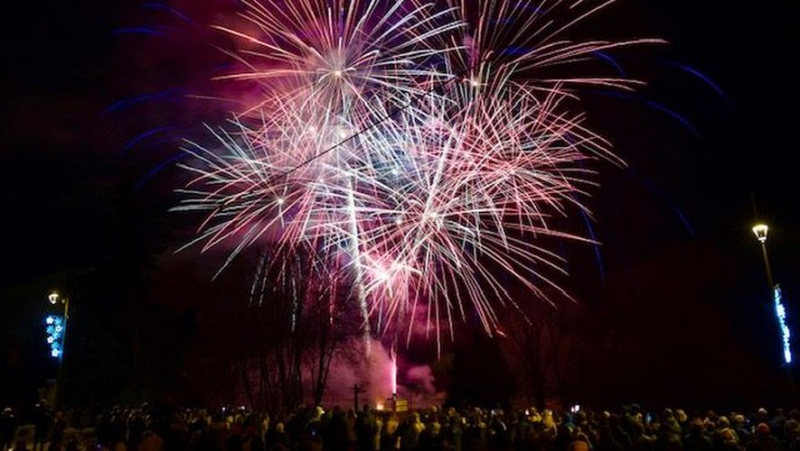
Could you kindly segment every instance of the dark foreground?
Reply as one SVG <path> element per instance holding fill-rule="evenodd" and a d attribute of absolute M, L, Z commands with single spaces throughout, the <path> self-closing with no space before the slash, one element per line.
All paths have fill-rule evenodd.
<path fill-rule="evenodd" d="M 573 413 L 531 409 L 520 411 L 474 408 L 444 410 L 436 408 L 398 413 L 365 409 L 361 411 L 301 407 L 289 414 L 273 416 L 243 408 L 213 410 L 200 409 L 152 408 L 145 405 L 135 409 L 114 408 L 95 416 L 87 412 L 64 415 L 51 413 L 41 405 L 21 419 L 10 409 L 5 409 L 0 420 L 1 451 L 29 449 L 52 451 L 71 450 L 213 451 L 318 450 L 522 450 L 545 451 L 800 451 L 800 411 L 794 410 L 786 415 L 783 410 L 716 413 L 712 411 L 687 413 L 681 409 L 646 412 L 634 404 L 613 412 L 582 410 Z"/>

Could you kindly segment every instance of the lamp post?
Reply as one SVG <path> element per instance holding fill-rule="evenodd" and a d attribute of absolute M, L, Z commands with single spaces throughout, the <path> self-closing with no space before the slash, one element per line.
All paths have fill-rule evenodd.
<path fill-rule="evenodd" d="M 786 310 L 782 300 L 781 289 L 774 281 L 768 256 L 766 245 L 769 229 L 768 225 L 760 223 L 751 228 L 754 234 L 761 245 L 762 253 L 769 289 L 775 305 L 775 309 L 783 345 L 783 355 L 789 377 L 793 403 L 797 407 L 797 400 L 792 369 L 792 356 L 790 346 L 790 331 L 786 323 Z"/>
<path fill-rule="evenodd" d="M 52 291 L 48 296 L 48 300 L 50 304 L 63 306 L 63 322 L 60 333 L 61 337 L 62 346 L 59 352 L 53 352 L 51 356 L 59 358 L 60 363 L 63 359 L 64 349 L 63 345 L 66 340 L 66 330 L 69 317 L 69 298 L 65 297 L 61 297 L 57 291 Z"/>
<path fill-rule="evenodd" d="M 51 356 L 58 359 L 58 372 L 54 396 L 54 402 L 57 406 L 60 400 L 59 396 L 62 388 L 63 380 L 63 364 L 66 341 L 67 324 L 69 319 L 69 297 L 63 297 L 56 291 L 52 291 L 47 298 L 49 303 L 54 306 L 59 306 L 63 307 L 61 318 L 54 316 L 48 316 L 46 320 L 48 327 L 48 342 L 51 346 Z"/>

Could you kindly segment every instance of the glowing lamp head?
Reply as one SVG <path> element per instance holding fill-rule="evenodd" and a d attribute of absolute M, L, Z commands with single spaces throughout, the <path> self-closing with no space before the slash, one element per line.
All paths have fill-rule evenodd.
<path fill-rule="evenodd" d="M 751 229 L 757 238 L 759 242 L 764 243 L 766 242 L 768 235 L 769 227 L 765 224 L 757 224 Z"/>
<path fill-rule="evenodd" d="M 56 291 L 52 292 L 48 295 L 48 299 L 51 304 L 55 304 L 57 303 L 59 299 L 59 295 Z"/>

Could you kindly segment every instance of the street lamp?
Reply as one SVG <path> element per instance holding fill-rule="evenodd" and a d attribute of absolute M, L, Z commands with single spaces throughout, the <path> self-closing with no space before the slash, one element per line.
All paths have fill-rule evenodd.
<path fill-rule="evenodd" d="M 771 296 L 772 296 L 779 327 L 781 334 L 784 361 L 787 367 L 789 376 L 794 404 L 797 405 L 797 401 L 791 365 L 792 361 L 792 356 L 790 346 L 790 331 L 786 321 L 786 310 L 783 304 L 781 289 L 779 285 L 775 284 L 771 270 L 766 245 L 769 229 L 768 225 L 760 223 L 751 228 L 754 234 L 761 245 L 766 274 Z"/>
<path fill-rule="evenodd" d="M 65 297 L 61 297 L 57 291 L 53 291 L 46 297 L 51 305 L 63 305 L 63 314 L 60 318 L 58 315 L 49 315 L 46 319 L 48 338 L 48 343 L 51 344 L 51 356 L 55 358 L 59 358 L 59 365 L 63 358 L 67 324 L 69 317 L 69 298 Z"/>
<path fill-rule="evenodd" d="M 762 223 L 755 225 L 752 229 L 757 238 L 761 243 L 765 243 L 767 239 L 768 235 L 769 227 L 765 224 Z"/>
<path fill-rule="evenodd" d="M 57 291 L 52 291 L 47 297 L 48 302 L 54 306 L 63 306 L 63 311 L 59 314 L 49 314 L 45 319 L 47 338 L 47 342 L 50 347 L 50 354 L 52 358 L 58 359 L 58 373 L 54 396 L 54 401 L 57 406 L 59 400 L 59 396 L 63 379 L 63 363 L 66 338 L 66 330 L 69 317 L 69 297 L 61 297 Z"/>

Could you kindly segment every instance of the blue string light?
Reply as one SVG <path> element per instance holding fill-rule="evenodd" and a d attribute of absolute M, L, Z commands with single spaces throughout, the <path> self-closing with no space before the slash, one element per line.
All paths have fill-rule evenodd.
<path fill-rule="evenodd" d="M 54 358 L 60 358 L 63 354 L 64 319 L 60 316 L 50 315 L 45 318 L 46 327 L 45 330 L 47 335 L 46 340 L 50 347 L 50 355 Z"/>
<path fill-rule="evenodd" d="M 774 298 L 776 313 L 781 331 L 782 335 L 784 359 L 787 364 L 791 364 L 792 358 L 790 343 L 791 333 L 786 321 L 787 316 L 786 309 L 782 302 L 782 293 L 780 287 L 776 285 L 774 289 Z"/>

